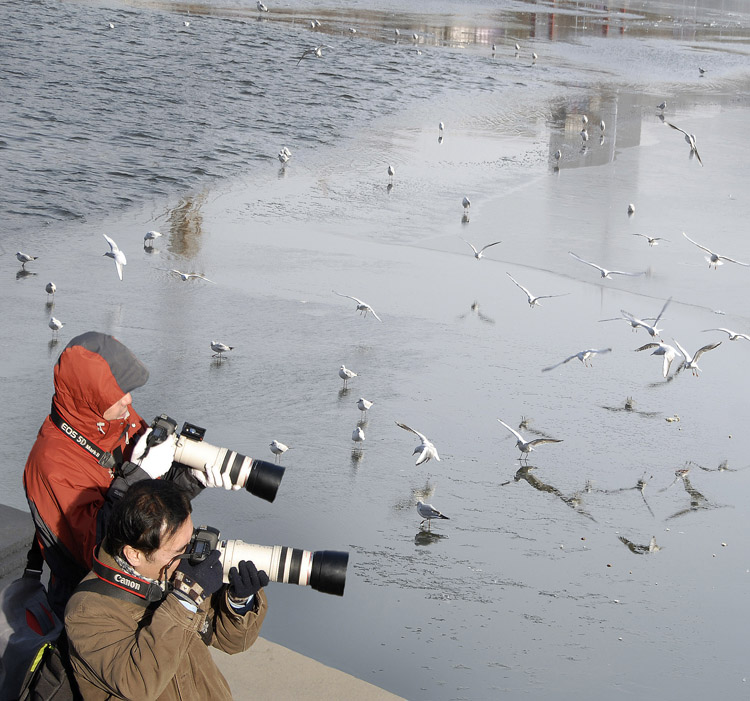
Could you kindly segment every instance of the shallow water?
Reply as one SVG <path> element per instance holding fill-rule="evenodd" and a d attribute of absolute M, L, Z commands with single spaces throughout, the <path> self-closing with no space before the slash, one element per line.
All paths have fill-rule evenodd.
<path fill-rule="evenodd" d="M 207 440 L 268 459 L 273 437 L 291 446 L 277 500 L 271 505 L 246 494 L 206 493 L 196 502 L 196 518 L 245 541 L 351 552 L 344 598 L 273 584 L 265 636 L 412 699 L 632 697 L 647 699 L 717 693 L 740 698 L 748 668 L 739 634 L 747 620 L 747 550 L 739 540 L 750 489 L 745 446 L 746 343 L 701 330 L 720 326 L 748 333 L 747 268 L 727 263 L 715 272 L 682 233 L 741 261 L 750 262 L 744 228 L 749 205 L 748 170 L 741 151 L 748 119 L 747 18 L 740 4 L 629 3 L 607 22 L 597 4 L 467 3 L 386 4 L 377 13 L 360 4 L 279 7 L 262 20 L 239 4 L 190 4 L 190 29 L 182 27 L 188 5 L 103 7 L 86 3 L 0 4 L 12 41 L 3 44 L 3 155 L 7 166 L 0 177 L 4 220 L 2 379 L 8 468 L 0 478 L 7 504 L 24 507 L 20 470 L 49 403 L 52 364 L 70 337 L 94 327 L 114 334 L 136 352 L 152 371 L 135 404 L 144 416 L 166 413 L 208 427 Z M 712 339 L 724 342 L 701 358 L 702 375 L 662 382 L 660 359 L 632 351 L 651 339 L 622 322 L 598 322 L 626 311 L 653 317 L 672 296 L 661 327 L 691 351 Z M 514 441 L 496 419 L 518 426 L 524 416 L 529 428 L 564 442 L 539 446 L 521 473 Z M 432 437 L 442 459 L 414 468 L 415 437 L 395 426 L 399 420 Z M 576 359 L 546 374 L 540 370 L 586 347 L 614 349 L 585 369 Z M 666 98 L 666 119 L 696 134 L 704 168 L 653 107 Z M 118 282 L 105 252 L 104 231 L 129 255 L 123 284 Z M 351 448 L 359 395 L 372 400 L 361 454 Z M 605 280 L 566 254 L 570 251 L 602 265 L 646 276 Z M 414 503 L 421 497 L 451 517 L 421 531 Z M 566 294 L 531 311 L 506 271 L 537 294 Z M 384 321 L 361 317 L 331 289 L 368 300 Z M 295 63 L 303 49 L 318 41 L 334 46 L 323 58 Z M 203 271 L 216 285 L 170 278 L 172 268 Z M 237 347 L 224 363 L 210 359 L 212 338 Z M 344 393 L 336 371 L 343 362 L 360 374 Z M 151 253 L 141 249 L 142 235 L 153 227 L 165 233 Z M 479 245 L 502 239 L 478 262 L 460 237 Z M 55 345 L 45 324 L 51 312 L 66 323 Z M 41 256 L 19 277 L 14 251 Z M 59 286 L 54 307 L 44 306 L 48 278 Z M 582 149 L 581 114 L 589 114 L 591 139 Z M 307 15 L 321 18 L 323 38 L 311 36 Z M 294 151 L 286 169 L 275 158 L 282 144 Z M 653 249 L 636 232 L 669 238 Z M 471 197 L 470 222 L 462 222 L 462 196 Z M 642 554 L 653 535 L 661 551 Z M 563 151 L 559 172 L 551 166 L 556 149 Z M 691 460 L 687 481 L 674 477 Z M 397 169 L 390 189 L 386 164 Z"/>

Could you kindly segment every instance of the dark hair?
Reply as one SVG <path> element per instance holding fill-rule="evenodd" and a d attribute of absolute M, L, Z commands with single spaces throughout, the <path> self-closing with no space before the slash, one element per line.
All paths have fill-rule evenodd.
<path fill-rule="evenodd" d="M 141 481 L 130 487 L 121 500 L 116 503 L 112 511 L 107 528 L 104 549 L 112 555 L 121 555 L 124 546 L 128 545 L 142 552 L 148 557 L 160 547 L 162 540 L 166 540 L 173 536 L 189 516 L 192 509 L 188 493 L 169 481 L 148 479 Z"/>

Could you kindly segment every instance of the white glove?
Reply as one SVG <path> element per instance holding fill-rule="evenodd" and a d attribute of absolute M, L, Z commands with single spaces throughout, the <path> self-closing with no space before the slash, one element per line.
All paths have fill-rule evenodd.
<path fill-rule="evenodd" d="M 220 465 L 213 465 L 206 463 L 204 473 L 196 469 L 190 469 L 194 476 L 206 487 L 222 487 L 227 490 L 237 490 L 241 489 L 241 485 L 232 484 L 230 478 L 230 472 L 231 470 L 229 466 L 222 473 Z"/>
<path fill-rule="evenodd" d="M 162 443 L 151 447 L 145 457 L 142 457 L 146 449 L 147 438 L 153 430 L 149 427 L 144 434 L 140 437 L 134 448 L 131 461 L 137 465 L 149 475 L 152 479 L 156 479 L 162 476 L 168 472 L 172 465 L 176 448 L 177 436 L 173 433 Z"/>

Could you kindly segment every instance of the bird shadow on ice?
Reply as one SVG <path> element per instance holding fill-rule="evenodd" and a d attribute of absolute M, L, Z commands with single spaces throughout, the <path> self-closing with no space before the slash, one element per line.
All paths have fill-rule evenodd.
<path fill-rule="evenodd" d="M 48 350 L 50 355 L 52 355 L 59 343 L 59 339 L 55 337 L 51 339 L 48 343 Z"/>
<path fill-rule="evenodd" d="M 713 503 L 692 485 L 688 475 L 689 469 L 681 469 L 676 472 L 676 478 L 670 485 L 661 491 L 665 491 L 677 481 L 682 480 L 683 486 L 690 499 L 690 504 L 685 508 L 680 509 L 664 520 L 671 520 L 696 511 L 723 508 L 727 508 L 728 505 L 718 505 Z"/>
<path fill-rule="evenodd" d="M 429 478 L 425 482 L 424 486 L 416 487 L 411 489 L 409 497 L 398 501 L 393 505 L 393 509 L 397 511 L 402 511 L 415 508 L 416 502 L 421 501 L 426 503 L 434 496 L 436 485 L 430 483 Z"/>
<path fill-rule="evenodd" d="M 578 491 L 569 496 L 564 494 L 557 488 L 540 480 L 530 471 L 536 468 L 531 465 L 523 464 L 517 471 L 513 479 L 502 483 L 500 486 L 505 486 L 522 480 L 526 482 L 535 489 L 541 492 L 554 495 L 558 498 L 565 504 L 581 515 L 595 522 L 597 520 L 583 508 L 582 503 L 583 498 L 582 495 L 586 488 Z"/>
<path fill-rule="evenodd" d="M 626 487 L 606 490 L 600 489 L 594 489 L 588 482 L 585 488 L 587 492 L 595 492 L 603 494 L 618 494 L 635 490 L 639 491 L 644 503 L 651 514 L 655 519 L 655 515 L 645 496 L 645 489 L 648 483 L 653 477 L 652 475 L 646 479 L 645 473 L 638 481 L 636 485 L 631 487 Z"/>
<path fill-rule="evenodd" d="M 357 466 L 358 468 L 364 457 L 364 451 L 360 448 L 353 448 L 351 452 L 351 464 L 355 469 Z"/>
<path fill-rule="evenodd" d="M 495 324 L 495 320 L 487 316 L 480 311 L 480 306 L 478 301 L 474 301 L 470 307 L 470 312 L 467 312 L 458 316 L 457 319 L 460 320 L 473 316 L 486 323 Z"/>
<path fill-rule="evenodd" d="M 35 276 L 38 274 L 32 270 L 21 269 L 17 271 L 15 276 L 16 280 L 19 280 Z"/>
<path fill-rule="evenodd" d="M 618 536 L 618 538 L 629 550 L 635 554 L 649 554 L 657 552 L 662 548 L 656 544 L 655 536 L 652 537 L 650 542 L 646 545 L 636 543 L 622 536 Z"/>
<path fill-rule="evenodd" d="M 602 405 L 603 409 L 613 412 L 625 412 L 639 415 L 640 416 L 650 418 L 659 416 L 660 412 L 654 412 L 640 411 L 635 408 L 635 403 L 632 397 L 627 397 L 623 406 L 615 407 Z"/>
<path fill-rule="evenodd" d="M 342 387 L 338 392 L 338 399 L 340 400 L 345 398 L 349 395 L 350 391 L 351 390 L 347 387 Z"/>
<path fill-rule="evenodd" d="M 420 546 L 426 546 L 431 545 L 439 541 L 439 540 L 447 538 L 448 536 L 420 528 L 414 538 L 415 545 Z"/>

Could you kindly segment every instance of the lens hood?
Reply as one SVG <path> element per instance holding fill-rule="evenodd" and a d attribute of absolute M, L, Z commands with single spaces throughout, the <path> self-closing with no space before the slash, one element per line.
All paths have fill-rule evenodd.
<path fill-rule="evenodd" d="M 284 467 L 263 460 L 253 459 L 250 472 L 245 485 L 246 490 L 255 496 L 273 503 L 285 469 Z"/>
<path fill-rule="evenodd" d="M 343 596 L 345 584 L 349 553 L 340 551 L 314 551 L 310 580 L 310 586 L 320 592 L 339 596 Z"/>

